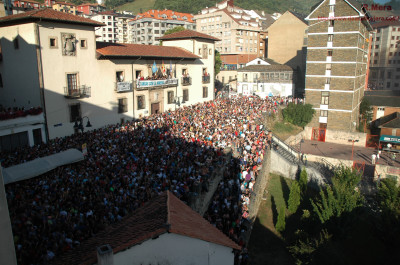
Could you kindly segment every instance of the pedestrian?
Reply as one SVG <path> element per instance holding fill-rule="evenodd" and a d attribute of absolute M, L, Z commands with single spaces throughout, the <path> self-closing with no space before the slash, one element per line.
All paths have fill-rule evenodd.
<path fill-rule="evenodd" d="M 374 165 L 376 161 L 376 155 L 374 152 L 372 155 L 372 164 Z"/>
<path fill-rule="evenodd" d="M 305 166 L 307 166 L 307 157 L 305 153 L 303 157 Z"/>

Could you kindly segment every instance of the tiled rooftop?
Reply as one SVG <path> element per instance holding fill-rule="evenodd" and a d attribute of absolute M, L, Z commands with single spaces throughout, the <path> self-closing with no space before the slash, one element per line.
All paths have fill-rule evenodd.
<path fill-rule="evenodd" d="M 211 40 L 220 41 L 220 39 L 214 37 L 207 34 L 206 34 L 191 30 L 185 30 L 183 31 L 177 32 L 166 35 L 156 38 L 158 40 L 165 40 L 184 39 L 191 39 L 195 38 L 206 39 Z"/>
<path fill-rule="evenodd" d="M 145 18 L 151 18 L 161 20 L 170 20 L 185 21 L 189 22 L 194 23 L 193 19 L 193 15 L 192 15 L 188 13 L 182 13 L 170 10 L 157 10 L 151 9 L 153 10 L 149 10 L 146 12 L 137 14 L 136 18 L 132 21 L 139 20 Z"/>
<path fill-rule="evenodd" d="M 114 254 L 150 239 L 161 235 L 168 232 L 202 240 L 225 246 L 234 249 L 240 249 L 240 247 L 183 202 L 168 191 L 150 201 L 135 211 L 132 215 L 125 217 L 122 221 L 115 225 L 109 227 L 104 231 L 89 239 L 81 243 L 79 247 L 55 258 L 51 264 L 56 265 L 62 265 L 69 264 L 80 265 L 93 264 L 97 261 L 96 247 L 106 244 L 111 246 Z"/>
<path fill-rule="evenodd" d="M 149 57 L 172 58 L 177 58 L 196 59 L 200 57 L 182 48 L 174 47 L 163 46 L 153 45 L 131 44 L 112 43 L 106 42 L 96 42 L 96 51 L 100 57 Z"/>
<path fill-rule="evenodd" d="M 50 8 L 43 8 L 45 9 L 34 10 L 19 14 L 2 17 L 0 19 L 0 27 L 5 26 L 24 23 L 28 22 L 47 21 L 64 23 L 88 25 L 93 26 L 104 26 L 104 24 L 93 20 L 74 15 L 54 10 Z"/>

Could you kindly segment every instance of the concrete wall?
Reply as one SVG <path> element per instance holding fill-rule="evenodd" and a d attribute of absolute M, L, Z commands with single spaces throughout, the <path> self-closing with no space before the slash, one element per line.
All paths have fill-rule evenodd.
<path fill-rule="evenodd" d="M 374 180 L 376 181 L 376 180 L 389 177 L 389 176 L 393 176 L 397 177 L 398 184 L 400 181 L 400 168 L 396 167 L 389 166 L 378 164 L 377 164 L 375 168 L 376 171 Z"/>
<path fill-rule="evenodd" d="M 284 177 L 292 179 L 296 179 L 296 175 L 302 170 L 301 166 L 289 162 L 276 152 L 277 151 L 272 150 L 271 155 L 271 163 L 270 172 L 273 173 L 278 174 Z M 310 167 L 305 167 L 308 175 L 309 184 L 315 187 L 323 185 L 326 183 L 325 177 L 319 172 L 315 169 Z"/>
<path fill-rule="evenodd" d="M 114 254 L 114 264 L 123 265 L 138 265 L 147 264 L 170 265 L 202 265 L 206 264 L 213 265 L 219 265 L 223 264 L 230 265 L 234 265 L 234 255 L 231 248 L 207 242 L 202 240 L 171 233 L 166 233 L 153 240 L 154 239 L 150 239 L 125 251 Z"/>

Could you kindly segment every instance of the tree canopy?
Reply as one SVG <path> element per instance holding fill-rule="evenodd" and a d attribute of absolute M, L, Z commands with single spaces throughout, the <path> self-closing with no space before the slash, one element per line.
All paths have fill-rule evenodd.
<path fill-rule="evenodd" d="M 305 126 L 312 120 L 314 113 L 315 115 L 315 110 L 313 109 L 311 104 L 297 104 L 291 103 L 284 109 L 283 110 L 283 114 L 284 120 L 298 126 L 304 127 Z"/>

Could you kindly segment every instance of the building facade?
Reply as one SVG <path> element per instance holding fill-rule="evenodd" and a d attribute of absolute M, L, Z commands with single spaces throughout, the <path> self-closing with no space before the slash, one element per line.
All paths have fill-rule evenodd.
<path fill-rule="evenodd" d="M 106 7 L 102 5 L 95 3 L 97 4 L 89 3 L 83 3 L 85 4 L 78 5 L 77 8 L 78 12 L 80 12 L 85 16 L 90 16 L 106 11 Z"/>
<path fill-rule="evenodd" d="M 146 12 L 138 14 L 135 18 L 129 21 L 129 29 L 132 43 L 152 45 L 157 45 L 161 44 L 157 38 L 163 36 L 166 31 L 173 28 L 180 26 L 190 30 L 196 30 L 196 25 L 193 19 L 193 15 L 187 13 L 183 13 L 177 12 L 170 10 L 150 10 Z"/>
<path fill-rule="evenodd" d="M 169 41 L 165 40 L 171 46 L 148 46 L 132 44 L 118 44 L 102 42 L 96 42 L 94 28 L 104 24 L 92 20 L 48 9 L 0 18 L 0 27 L 2 59 L 0 63 L 0 73 L 3 87 L 1 91 L 0 104 L 4 106 L 29 108 L 40 106 L 43 110 L 44 138 L 49 139 L 69 135 L 75 132 L 74 123 L 82 119 L 85 124 L 89 120 L 95 129 L 103 126 L 149 115 L 213 99 L 214 83 L 209 80 L 214 80 L 214 38 L 203 34 L 199 37 L 197 32 L 191 31 L 178 39 Z M 154 66 L 157 74 L 155 79 Z"/>
<path fill-rule="evenodd" d="M 306 22 L 302 17 L 295 13 L 290 11 L 287 11 L 275 21 L 272 25 L 268 27 L 268 43 L 267 47 L 268 51 L 267 53 L 269 58 L 280 64 L 285 64 L 291 67 L 296 72 L 296 92 L 297 96 L 303 96 L 304 94 L 306 60 L 307 44 L 307 30 L 308 26 Z"/>
<path fill-rule="evenodd" d="M 55 2 L 52 6 L 53 9 L 57 11 L 63 12 L 75 15 L 77 15 L 77 10 L 76 5 L 72 3 L 62 2 Z"/>
<path fill-rule="evenodd" d="M 238 82 L 237 93 L 240 95 L 244 95 L 248 96 L 253 95 L 257 95 L 263 98 L 271 96 L 292 96 L 294 91 L 293 70 L 289 66 L 278 64 L 270 60 L 258 58 L 248 63 L 247 63 L 245 67 L 238 69 Z"/>
<path fill-rule="evenodd" d="M 259 33 L 263 32 L 262 25 L 262 20 L 267 19 L 255 12 L 243 9 L 234 5 L 233 0 L 227 0 L 217 4 L 213 7 L 202 9 L 199 14 L 195 15 L 196 26 L 198 31 L 221 39 L 216 45 L 216 50 L 222 54 L 254 54 L 263 56 L 265 52 L 265 32 L 261 37 Z"/>
<path fill-rule="evenodd" d="M 400 21 L 392 20 L 390 21 L 385 21 L 373 24 L 374 31 L 372 32 L 370 59 L 370 67 L 368 87 L 370 89 L 400 90 Z"/>
<path fill-rule="evenodd" d="M 331 130 L 355 131 L 359 122 L 359 106 L 364 94 L 364 90 L 366 83 L 366 75 L 368 64 L 368 45 L 369 33 L 372 29 L 360 4 L 352 0 L 325 0 L 316 7 L 306 19 L 309 21 L 308 34 L 307 61 L 305 96 L 306 103 L 312 104 L 316 112 L 309 126 Z"/>

